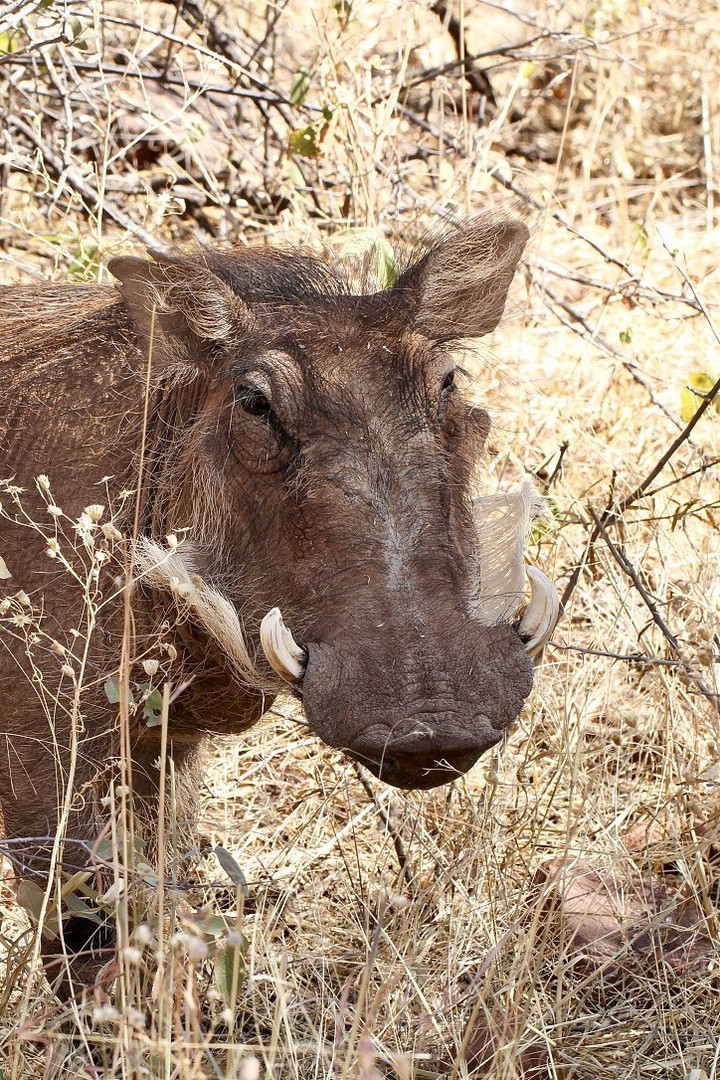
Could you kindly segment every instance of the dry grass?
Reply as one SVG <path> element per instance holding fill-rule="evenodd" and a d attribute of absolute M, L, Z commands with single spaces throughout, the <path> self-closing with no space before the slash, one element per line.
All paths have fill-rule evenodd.
<path fill-rule="evenodd" d="M 317 742 L 282 705 L 245 738 L 215 744 L 207 775 L 202 832 L 231 851 L 248 881 L 247 899 L 210 855 L 200 869 L 205 891 L 165 890 L 165 943 L 157 976 L 156 944 L 131 940 L 117 997 L 60 1007 L 31 963 L 32 937 L 7 881 L 0 896 L 7 969 L 0 1025 L 0 1074 L 9 1077 L 325 1078 L 363 1080 L 449 1077 L 720 1079 L 720 786 L 718 661 L 720 420 L 711 407 L 640 496 L 632 497 L 681 433 L 680 395 L 692 372 L 720 374 L 717 185 L 720 169 L 719 12 L 709 0 L 696 0 L 678 9 L 649 0 L 453 6 L 471 55 L 498 50 L 479 62 L 491 80 L 495 103 L 459 74 L 452 36 L 425 5 L 354 0 L 352 4 L 227 5 L 207 32 L 197 8 L 107 0 L 93 4 L 11 2 L 0 24 L 0 101 L 4 141 L 0 150 L 0 275 L 3 280 L 100 276 L 109 255 L 137 248 L 137 237 L 346 245 L 342 230 L 372 227 L 394 242 L 503 200 L 507 184 L 530 194 L 534 236 L 512 314 L 478 363 L 476 391 L 495 416 L 487 486 L 506 486 L 528 472 L 547 488 L 556 515 L 531 554 L 563 587 L 576 582 L 530 702 L 502 752 L 450 788 L 406 796 L 369 781 Z M 202 903 L 238 922 L 249 941 L 246 976 L 234 1002 L 224 1000 L 205 949 L 209 924 L 189 917 Z M 310 74 L 305 103 L 291 104 L 291 83 L 302 67 Z"/>

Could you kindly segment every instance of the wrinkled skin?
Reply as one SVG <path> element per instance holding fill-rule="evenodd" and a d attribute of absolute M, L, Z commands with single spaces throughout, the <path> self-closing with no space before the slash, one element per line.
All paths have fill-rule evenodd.
<path fill-rule="evenodd" d="M 515 719 L 531 686 L 531 664 L 513 625 L 481 626 L 467 612 L 480 587 L 468 484 L 489 428 L 487 413 L 466 403 L 457 388 L 451 339 L 488 333 L 497 323 L 527 233 L 522 225 L 486 217 L 433 249 L 384 293 L 354 296 L 321 264 L 299 257 L 246 251 L 112 261 L 119 288 L 54 287 L 3 290 L 0 320 L 0 446 L 6 475 L 27 490 L 22 505 L 43 526 L 42 535 L 23 526 L 14 505 L 0 521 L 0 550 L 13 572 L 0 597 L 22 588 L 50 622 L 45 630 L 77 658 L 77 639 L 69 631 L 88 629 L 82 597 L 45 551 L 54 527 L 33 478 L 48 474 L 54 503 L 75 520 L 89 502 L 112 503 L 115 525 L 131 537 L 136 499 L 118 494 L 137 487 L 140 467 L 139 533 L 163 542 L 168 533 L 180 535 L 195 572 L 233 603 L 256 653 L 260 619 L 275 604 L 307 656 L 307 671 L 294 686 L 312 729 L 329 745 L 341 748 L 389 783 L 406 788 L 429 788 L 465 773 Z M 91 636 L 87 666 L 94 682 L 82 694 L 83 736 L 73 759 L 72 685 L 59 674 L 58 655 L 28 642 L 10 619 L 0 619 L 0 788 L 6 836 L 37 838 L 16 848 L 17 875 L 41 879 L 66 786 L 79 793 L 65 824 L 65 835 L 92 843 L 99 831 L 98 776 L 119 753 L 116 713 L 103 691 L 104 679 L 117 670 L 125 618 L 122 598 L 103 606 Z M 236 733 L 255 723 L 280 684 L 260 654 L 263 689 L 235 679 L 217 642 L 190 619 L 178 620 L 176 598 L 164 591 L 136 588 L 132 597 L 136 656 L 162 625 L 177 657 L 167 677 L 185 687 L 170 708 L 169 739 L 190 819 L 200 745 L 206 732 Z M 139 717 L 131 738 L 135 802 L 152 820 L 158 785 L 158 734 Z M 140 461 L 147 362 L 151 373 L 144 456 Z M 38 673 L 57 694 L 52 701 L 32 692 Z M 109 568 L 98 583 L 104 597 L 112 593 Z M 65 864 L 84 864 L 73 848 Z"/>

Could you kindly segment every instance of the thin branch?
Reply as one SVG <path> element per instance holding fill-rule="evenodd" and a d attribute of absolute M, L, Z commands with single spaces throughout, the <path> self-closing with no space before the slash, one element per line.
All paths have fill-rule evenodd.
<path fill-rule="evenodd" d="M 653 388 L 638 370 L 636 365 L 615 348 L 605 339 L 597 333 L 597 328 L 573 306 L 557 296 L 546 286 L 533 279 L 533 285 L 541 295 L 547 296 L 550 300 L 569 316 L 570 322 L 562 321 L 564 325 L 587 340 L 597 345 L 608 354 L 619 361 L 637 383 L 642 386 L 652 402 L 676 427 L 681 428 L 682 424 L 655 395 Z M 576 324 L 580 325 L 585 333 L 578 330 Z"/>
<path fill-rule="evenodd" d="M 637 276 L 625 282 L 615 284 L 599 280 L 577 272 L 570 272 L 565 266 L 561 269 L 548 263 L 541 259 L 537 259 L 536 264 L 543 272 L 563 280 L 572 281 L 582 285 L 616 295 L 626 296 L 630 293 L 632 298 L 640 296 L 651 301 L 658 299 L 671 303 L 683 304 L 698 312 L 702 311 L 700 304 L 692 297 L 668 292 L 659 288 L 643 286 L 639 284 Z"/>
<path fill-rule="evenodd" d="M 21 133 L 41 152 L 45 163 L 54 176 L 59 177 L 64 176 L 68 183 L 85 202 L 89 211 L 98 214 L 104 214 L 125 230 L 148 246 L 157 246 L 157 240 L 143 228 L 135 223 L 131 218 L 108 201 L 102 200 L 97 190 L 89 184 L 75 167 L 65 168 L 61 158 L 48 148 L 33 127 L 15 116 L 9 116 L 4 120 L 9 127 Z"/>
<path fill-rule="evenodd" d="M 383 808 L 378 799 L 362 768 L 358 763 L 353 761 L 352 765 L 359 780 L 376 809 L 393 842 L 401 874 L 410 886 L 411 879 L 406 852 L 403 841 L 389 813 Z"/>
<path fill-rule="evenodd" d="M 670 645 L 677 656 L 683 671 L 689 680 L 694 683 L 700 693 L 704 697 L 720 712 L 720 696 L 708 688 L 697 673 L 693 664 L 686 659 L 680 642 L 669 628 L 659 612 L 655 600 L 647 590 L 638 573 L 625 553 L 609 536 L 601 518 L 591 507 L 590 511 L 599 534 L 605 542 L 611 554 L 621 569 L 632 582 L 649 611 L 652 619 Z"/>
<path fill-rule="evenodd" d="M 640 652 L 636 653 L 624 654 L 603 650 L 550 641 L 547 646 L 564 652 L 573 652 L 583 655 L 600 657 L 644 666 L 662 666 L 676 668 L 684 665 L 682 660 L 654 657 Z"/>
<path fill-rule="evenodd" d="M 109 63 L 102 66 L 102 72 L 96 64 L 75 60 L 73 67 L 80 72 L 93 72 L 99 75 L 110 74 L 131 79 L 157 82 L 166 85 L 208 94 L 218 94 L 274 104 L 291 105 L 289 99 L 268 90 L 260 91 L 234 85 L 213 85 L 189 79 L 182 79 L 165 76 L 162 71 L 141 71 Z M 24 57 L 13 54 L 11 58 L 15 64 L 23 65 L 25 61 Z"/>

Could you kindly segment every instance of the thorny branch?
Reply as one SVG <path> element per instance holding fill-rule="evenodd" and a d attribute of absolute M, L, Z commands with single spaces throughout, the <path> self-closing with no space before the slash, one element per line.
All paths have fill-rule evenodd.
<path fill-rule="evenodd" d="M 629 577 L 649 611 L 653 621 L 673 649 L 688 679 L 693 682 L 702 696 L 720 711 L 720 696 L 709 689 L 699 676 L 692 662 L 686 658 L 679 641 L 669 628 L 659 612 L 655 600 L 647 590 L 638 573 L 622 548 L 611 539 L 599 515 L 590 507 L 590 512 L 600 535 L 606 543 L 611 554 L 624 573 Z"/>
<path fill-rule="evenodd" d="M 634 363 L 628 359 L 601 336 L 596 333 L 596 328 L 579 312 L 574 307 L 555 295 L 548 287 L 533 279 L 533 285 L 540 294 L 548 299 L 569 316 L 569 322 L 556 315 L 563 324 L 586 340 L 595 344 L 608 354 L 619 361 L 637 383 L 643 387 L 653 404 L 677 427 L 682 427 L 680 422 L 656 396 L 652 387 L 646 379 L 641 374 Z"/>
<path fill-rule="evenodd" d="M 379 801 L 362 768 L 354 761 L 353 768 L 368 797 L 374 805 L 380 817 L 392 840 L 395 850 L 401 875 L 409 885 L 411 881 L 411 876 L 408 864 L 407 856 L 402 838 L 389 812 L 385 810 Z"/>
<path fill-rule="evenodd" d="M 68 183 L 84 201 L 91 212 L 98 214 L 105 214 L 149 247 L 157 246 L 157 241 L 145 230 L 110 202 L 102 199 L 97 189 L 87 182 L 77 168 L 65 165 L 60 157 L 51 150 L 32 126 L 16 116 L 7 116 L 4 121 L 8 127 L 23 134 L 35 148 L 42 152 L 45 163 L 50 171 L 58 178 L 64 178 Z"/>

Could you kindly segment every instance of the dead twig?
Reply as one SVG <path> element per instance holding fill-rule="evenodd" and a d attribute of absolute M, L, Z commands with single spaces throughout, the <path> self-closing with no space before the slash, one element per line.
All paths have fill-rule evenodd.
<path fill-rule="evenodd" d="M 353 761 L 353 768 L 368 797 L 375 807 L 393 843 L 398 861 L 401 876 L 410 886 L 411 877 L 408 865 L 407 855 L 404 844 L 390 813 L 383 808 L 367 778 L 362 767 Z"/>
<path fill-rule="evenodd" d="M 687 679 L 696 686 L 700 694 L 720 712 L 720 695 L 710 690 L 699 676 L 692 662 L 688 660 L 680 643 L 658 611 L 657 603 L 645 586 L 630 560 L 620 546 L 611 539 L 600 516 L 590 507 L 590 511 L 599 534 L 606 544 L 611 554 L 623 572 L 629 577 L 650 613 L 652 619 L 672 648 Z"/>
<path fill-rule="evenodd" d="M 68 184 L 85 202 L 88 213 L 97 215 L 104 214 L 129 233 L 147 246 L 157 246 L 157 240 L 148 232 L 110 202 L 102 199 L 98 191 L 90 185 L 73 165 L 66 169 L 61 157 L 55 154 L 46 144 L 34 128 L 16 116 L 6 117 L 5 123 L 8 127 L 24 135 L 41 154 L 46 165 L 51 173 L 57 178 L 64 176 Z"/>
<path fill-rule="evenodd" d="M 678 428 L 682 428 L 681 421 L 673 415 L 656 396 L 653 389 L 634 363 L 628 359 L 597 332 L 597 327 L 593 326 L 591 322 L 574 307 L 554 294 L 546 285 L 534 280 L 533 284 L 536 290 L 569 316 L 569 322 L 557 316 L 562 323 L 585 340 L 590 341 L 609 355 L 618 360 L 630 375 L 645 391 L 654 405 Z"/>

